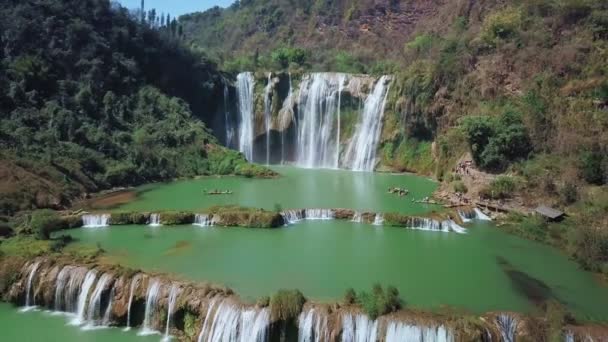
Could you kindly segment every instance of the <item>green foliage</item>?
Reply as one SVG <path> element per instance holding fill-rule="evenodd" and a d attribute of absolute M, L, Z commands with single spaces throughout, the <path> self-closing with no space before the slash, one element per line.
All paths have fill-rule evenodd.
<path fill-rule="evenodd" d="M 426 54 L 430 51 L 433 46 L 435 40 L 434 36 L 427 34 L 421 34 L 416 36 L 413 40 L 405 45 L 406 50 L 413 50 L 416 54 L 421 55 Z"/>
<path fill-rule="evenodd" d="M 483 23 L 480 34 L 481 39 L 491 46 L 495 46 L 499 41 L 510 39 L 516 36 L 519 32 L 523 19 L 521 11 L 519 8 L 512 7 L 508 7 L 486 17 Z"/>
<path fill-rule="evenodd" d="M 456 181 L 452 183 L 452 187 L 455 192 L 463 193 L 467 193 L 468 191 L 468 189 L 465 184 L 461 181 Z"/>
<path fill-rule="evenodd" d="M 305 298 L 299 290 L 280 290 L 274 295 L 273 295 L 270 301 L 271 314 L 274 320 L 290 321 L 296 319 L 300 313 L 305 302 Z"/>
<path fill-rule="evenodd" d="M 394 312 L 395 312 L 401 308 L 402 302 L 399 296 L 399 292 L 395 287 L 389 286 L 386 291 L 378 284 L 373 287 L 372 294 L 364 291 L 357 296 L 358 302 L 366 313 L 371 319 L 375 319 L 380 316 Z"/>
<path fill-rule="evenodd" d="M 51 248 L 52 242 L 49 240 L 40 240 L 30 236 L 21 236 L 17 236 L 3 241 L 0 245 L 0 250 L 4 255 L 14 257 L 34 258 L 35 257 L 48 254 L 51 252 Z"/>
<path fill-rule="evenodd" d="M 266 296 L 265 296 L 258 298 L 258 300 L 256 302 L 256 306 L 262 308 L 268 307 L 270 304 L 270 297 Z"/>
<path fill-rule="evenodd" d="M 517 189 L 517 185 L 515 179 L 509 176 L 500 176 L 491 182 L 489 186 L 481 191 L 482 195 L 487 198 L 496 199 L 503 199 L 510 198 L 514 193 Z"/>
<path fill-rule="evenodd" d="M 576 185 L 570 182 L 566 182 L 560 192 L 560 195 L 563 203 L 567 205 L 575 203 L 578 199 L 579 197 L 578 190 Z"/>
<path fill-rule="evenodd" d="M 184 318 L 184 331 L 185 335 L 191 339 L 193 339 L 196 335 L 197 337 L 197 326 L 196 324 L 197 316 L 189 311 L 185 313 Z"/>
<path fill-rule="evenodd" d="M 300 48 L 283 47 L 278 49 L 277 49 L 271 53 L 271 59 L 274 64 L 280 68 L 284 69 L 288 68 L 292 64 L 297 66 L 301 66 L 305 64 L 307 58 L 307 54 L 305 50 Z"/>
<path fill-rule="evenodd" d="M 32 213 L 30 222 L 29 223 L 29 227 L 31 231 L 35 233 L 38 239 L 45 240 L 49 240 L 52 232 L 56 231 L 62 228 L 62 221 L 59 215 L 56 211 L 50 210 L 37 210 Z"/>
<path fill-rule="evenodd" d="M 502 115 L 498 118 L 485 116 L 474 116 L 466 117 L 462 120 L 461 124 L 467 136 L 468 141 L 474 160 L 481 168 L 496 171 L 502 171 L 513 162 L 522 159 L 527 159 L 532 149 L 530 139 L 528 135 L 527 130 L 522 121 L 521 113 L 508 106 L 503 109 Z"/>
<path fill-rule="evenodd" d="M 356 303 L 357 301 L 357 296 L 355 290 L 351 288 L 349 288 L 345 293 L 343 301 L 345 305 L 352 305 Z"/>
<path fill-rule="evenodd" d="M 352 54 L 348 52 L 344 51 L 339 51 L 335 56 L 333 66 L 333 70 L 337 72 L 351 73 L 356 74 L 365 73 L 365 66 Z"/>
<path fill-rule="evenodd" d="M 585 151 L 581 154 L 580 161 L 580 169 L 583 177 L 588 183 L 592 184 L 601 185 L 605 184 L 608 179 L 608 159 L 607 155 L 608 151 L 602 149 L 598 146 L 596 146 L 589 151 Z"/>

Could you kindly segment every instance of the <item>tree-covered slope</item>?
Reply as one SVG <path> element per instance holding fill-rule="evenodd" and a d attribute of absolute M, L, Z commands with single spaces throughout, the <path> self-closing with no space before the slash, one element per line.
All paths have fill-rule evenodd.
<path fill-rule="evenodd" d="M 178 37 L 167 30 L 134 20 L 126 10 L 106 0 L 30 0 L 3 2 L 0 14 L 5 19 L 0 22 L 0 160 L 0 214 L 35 207 L 61 207 L 80 194 L 111 187 L 211 173 L 234 173 L 236 167 L 245 163 L 240 155 L 216 146 L 216 141 L 199 118 L 214 113 L 216 86 L 222 77 L 213 64 L 202 56 L 182 47 Z"/>

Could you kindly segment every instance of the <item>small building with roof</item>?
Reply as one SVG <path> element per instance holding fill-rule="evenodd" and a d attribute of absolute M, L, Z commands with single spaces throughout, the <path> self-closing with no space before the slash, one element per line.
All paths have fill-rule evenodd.
<path fill-rule="evenodd" d="M 545 205 L 540 205 L 535 209 L 535 213 L 542 216 L 543 217 L 548 221 L 557 222 L 555 221 L 560 221 L 566 216 L 564 212 L 558 210 L 547 206 Z"/>

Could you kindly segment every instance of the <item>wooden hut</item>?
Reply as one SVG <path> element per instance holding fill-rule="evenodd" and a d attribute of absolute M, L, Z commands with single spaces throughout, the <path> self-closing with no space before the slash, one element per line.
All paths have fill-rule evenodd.
<path fill-rule="evenodd" d="M 539 215 L 543 216 L 547 221 L 551 221 L 553 222 L 560 221 L 565 217 L 565 213 L 561 211 L 549 207 L 544 205 L 541 205 L 535 209 L 535 212 Z"/>

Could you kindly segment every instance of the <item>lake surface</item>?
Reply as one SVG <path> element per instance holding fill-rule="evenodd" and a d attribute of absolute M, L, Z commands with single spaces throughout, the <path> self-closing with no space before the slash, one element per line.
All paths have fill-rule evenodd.
<path fill-rule="evenodd" d="M 337 221 L 307 221 L 283 229 L 267 230 L 236 228 L 165 227 L 131 226 L 75 230 L 67 232 L 82 242 L 99 244 L 109 253 L 111 260 L 144 270 L 171 273 L 192 280 L 209 281 L 226 285 L 247 299 L 272 294 L 280 289 L 298 288 L 309 298 L 326 301 L 342 299 L 346 289 L 369 290 L 376 283 L 396 286 L 408 306 L 435 310 L 446 305 L 477 313 L 499 310 L 526 312 L 534 311 L 534 302 L 538 297 L 555 299 L 565 304 L 580 318 L 592 320 L 608 320 L 608 288 L 599 284 L 589 273 L 581 271 L 576 264 L 554 249 L 501 232 L 490 223 L 477 223 L 470 226 L 467 234 L 418 231 Z"/>
<path fill-rule="evenodd" d="M 413 203 L 412 199 L 419 200 L 431 194 L 436 188 L 436 183 L 428 179 L 412 175 L 352 172 L 340 170 L 321 170 L 301 169 L 293 167 L 272 167 L 282 175 L 276 179 L 250 179 L 238 177 L 212 177 L 161 184 L 154 184 L 143 186 L 137 189 L 138 195 L 136 200 L 121 206 L 117 210 L 149 211 L 158 210 L 195 210 L 207 208 L 216 205 L 236 205 L 273 210 L 279 205 L 282 209 L 327 208 L 345 208 L 364 211 L 385 212 L 398 212 L 412 214 L 424 213 L 441 207 L 429 205 Z M 408 196 L 400 197 L 387 192 L 389 187 L 407 188 L 410 192 Z M 204 195 L 203 190 L 230 190 L 235 193 L 231 195 Z"/>

